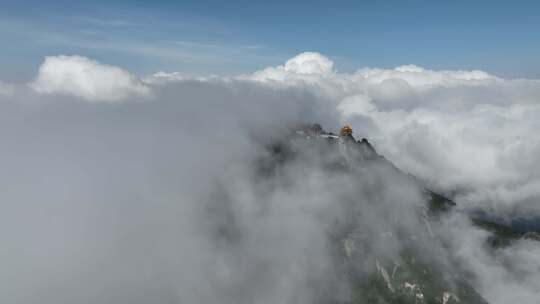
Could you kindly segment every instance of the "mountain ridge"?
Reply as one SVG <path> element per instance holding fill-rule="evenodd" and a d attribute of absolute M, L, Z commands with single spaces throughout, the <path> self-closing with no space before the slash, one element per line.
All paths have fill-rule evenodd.
<path fill-rule="evenodd" d="M 344 299 L 327 299 L 321 303 L 441 303 L 445 304 L 460 303 L 488 303 L 468 282 L 467 275 L 458 271 L 448 274 L 449 265 L 441 265 L 439 256 L 425 253 L 440 250 L 431 225 L 456 205 L 453 201 L 440 194 L 419 185 L 416 180 L 399 169 L 376 151 L 366 138 L 357 141 L 351 132 L 343 132 L 339 135 L 326 131 L 318 124 L 294 126 L 285 137 L 267 144 L 266 156 L 258 160 L 260 177 L 267 178 L 280 175 L 280 168 L 286 167 L 288 162 L 305 163 L 309 166 L 320 166 L 328 174 L 339 172 L 351 173 L 351 178 L 363 176 L 367 178 L 367 185 L 358 185 L 366 188 L 366 193 L 374 197 L 373 203 L 369 198 L 366 203 L 377 209 L 377 200 L 381 199 L 377 186 L 382 182 L 382 188 L 387 187 L 385 178 L 401 180 L 396 184 L 390 184 L 391 187 L 404 183 L 418 186 L 425 203 L 406 209 L 415 214 L 414 230 L 420 228 L 420 236 L 398 228 L 402 225 L 399 213 L 389 220 L 394 222 L 381 223 L 385 228 L 372 230 L 363 223 L 362 215 L 372 207 L 358 207 L 359 203 L 353 198 L 346 206 L 347 210 L 346 219 L 339 219 L 330 233 L 330 246 L 336 270 L 335 276 L 349 285 L 351 294 Z M 394 246 L 395 241 L 401 244 L 394 257 L 370 253 L 374 246 Z M 370 174 L 377 175 L 379 170 L 383 172 L 382 179 L 376 177 L 370 180 Z M 441 257 L 447 253 L 440 253 Z"/>

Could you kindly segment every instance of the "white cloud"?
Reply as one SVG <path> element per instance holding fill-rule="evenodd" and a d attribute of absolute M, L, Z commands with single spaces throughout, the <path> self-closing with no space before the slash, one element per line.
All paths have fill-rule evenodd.
<path fill-rule="evenodd" d="M 80 56 L 67 56 L 62 55 L 46 57 L 40 68 L 37 77 L 30 86 L 39 93 L 48 94 L 67 94 L 79 97 L 89 101 L 106 102 L 111 102 L 123 100 L 132 95 L 140 95 L 148 94 L 150 89 L 134 75 L 116 66 L 102 64 L 96 61 Z"/>
<path fill-rule="evenodd" d="M 261 81 L 275 80 L 276 81 L 283 81 L 296 78 L 299 74 L 303 79 L 311 79 L 323 76 L 331 75 L 334 73 L 332 61 L 326 57 L 318 53 L 312 52 L 304 52 L 290 59 L 283 65 L 275 67 L 270 67 L 260 71 L 256 72 L 252 75 L 247 77 L 249 79 L 253 79 Z"/>
<path fill-rule="evenodd" d="M 326 57 L 318 53 L 312 52 L 304 52 L 288 60 L 283 67 L 283 70 L 290 72 L 301 74 L 324 74 L 331 73 L 333 68 L 333 62 Z"/>
<path fill-rule="evenodd" d="M 376 108 L 369 96 L 363 95 L 355 95 L 344 98 L 343 101 L 338 104 L 337 108 L 341 114 L 345 116 L 350 115 L 368 115 L 374 111 L 376 111 Z"/>
<path fill-rule="evenodd" d="M 436 188 L 457 194 L 460 205 L 466 208 L 480 208 L 487 207 L 499 214 L 540 215 L 540 206 L 530 202 L 539 200 L 540 194 L 534 186 L 540 183 L 540 165 L 536 162 L 540 147 L 537 131 L 540 127 L 537 117 L 540 113 L 540 80 L 514 80 L 502 79 L 479 70 L 465 71 L 435 71 L 412 65 L 401 66 L 393 69 L 363 68 L 352 74 L 338 73 L 332 69 L 333 65 L 329 59 L 317 53 L 303 53 L 291 59 L 283 66 L 271 67 L 239 78 L 252 80 L 272 86 L 298 86 L 303 87 L 330 100 L 341 115 L 341 120 L 351 123 L 357 135 L 370 138 L 381 152 L 403 169 L 430 183 Z"/>

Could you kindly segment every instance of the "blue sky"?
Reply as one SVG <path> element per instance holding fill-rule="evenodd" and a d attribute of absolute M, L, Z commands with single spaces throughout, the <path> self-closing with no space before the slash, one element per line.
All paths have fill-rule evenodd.
<path fill-rule="evenodd" d="M 301 51 L 316 51 L 331 57 L 339 71 L 350 72 L 362 67 L 393 67 L 405 64 L 414 64 L 433 69 L 481 69 L 503 77 L 540 78 L 540 4 L 535 1 L 275 1 L 106 1 L 34 1 L 2 2 L 0 13 L 0 79 L 7 81 L 25 81 L 32 77 L 45 55 L 78 54 L 123 67 L 142 76 L 160 70 L 199 75 L 215 74 L 226 75 L 253 71 L 271 65 L 278 65 Z"/>

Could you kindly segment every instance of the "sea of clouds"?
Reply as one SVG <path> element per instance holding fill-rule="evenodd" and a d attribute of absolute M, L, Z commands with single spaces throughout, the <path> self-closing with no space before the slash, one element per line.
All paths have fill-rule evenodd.
<path fill-rule="evenodd" d="M 390 69 L 364 68 L 352 74 L 340 73 L 334 69 L 331 60 L 317 53 L 306 52 L 290 59 L 283 66 L 271 67 L 250 74 L 233 77 L 203 77 L 195 79 L 176 73 L 159 72 L 142 80 L 126 71 L 114 66 L 102 64 L 80 56 L 65 56 L 47 57 L 40 68 L 37 77 L 29 86 L 39 93 L 75 96 L 91 102 L 128 102 L 136 97 L 148 97 L 160 89 L 160 85 L 173 82 L 195 81 L 209 83 L 221 83 L 242 82 L 244 86 L 260 85 L 275 89 L 291 89 L 303 90 L 328 103 L 325 109 L 330 117 L 337 115 L 340 123 L 351 123 L 357 137 L 369 138 L 380 152 L 402 169 L 456 199 L 462 208 L 481 209 L 503 218 L 540 216 L 540 169 L 536 158 L 540 153 L 540 139 L 537 135 L 540 125 L 538 118 L 540 111 L 540 80 L 528 79 L 502 79 L 482 71 L 434 71 L 411 65 Z M 0 88 L 0 95 L 14 94 L 14 86 L 3 84 Z M 329 129 L 336 130 L 338 125 L 326 125 Z"/>
<path fill-rule="evenodd" d="M 518 216 L 525 217 L 540 215 L 540 179 L 538 157 L 540 153 L 540 138 L 537 134 L 540 126 L 540 80 L 518 79 L 502 79 L 481 71 L 433 71 L 412 65 L 402 66 L 392 69 L 363 68 L 352 74 L 345 74 L 335 71 L 329 59 L 317 53 L 303 53 L 289 60 L 282 66 L 268 68 L 244 77 L 273 86 L 300 86 L 331 99 L 340 114 L 340 121 L 351 123 L 357 136 L 365 136 L 374 142 L 377 149 L 400 168 L 427 182 L 433 187 L 454 197 L 461 207 L 474 209 L 478 208 L 505 219 Z"/>
<path fill-rule="evenodd" d="M 411 205 L 421 199 L 417 189 L 381 173 L 380 196 L 388 199 L 376 206 L 365 197 L 365 183 L 332 175 L 319 168 L 307 169 L 298 163 L 281 173 L 288 184 L 276 180 L 270 185 L 257 183 L 253 177 L 253 165 L 264 152 L 264 138 L 273 138 L 292 124 L 317 122 L 333 132 L 343 123 L 351 123 L 357 138 L 368 137 L 378 152 L 428 186 L 455 198 L 461 211 L 440 226 L 453 253 L 474 276 L 474 284 L 491 303 L 534 303 L 540 292 L 540 245 L 525 240 L 494 252 L 482 245 L 489 234 L 471 227 L 463 214 L 478 211 L 503 220 L 540 217 L 539 128 L 540 80 L 502 79 L 481 71 L 434 71 L 411 65 L 388 69 L 365 68 L 351 74 L 337 72 L 329 58 L 309 51 L 292 58 L 282 65 L 232 77 L 189 77 L 182 74 L 161 72 L 141 78 L 117 66 L 103 64 L 82 56 L 53 56 L 45 58 L 34 79 L 25 84 L 0 83 L 0 163 L 3 169 L 0 175 L 0 236 L 5 247 L 0 250 L 3 271 L 0 275 L 0 298 L 6 303 L 310 303 L 321 297 L 320 288 L 334 283 L 316 281 L 329 273 L 331 261 L 327 248 L 327 228 L 344 214 L 334 197 L 357 197 L 367 208 L 362 211 L 379 219 L 397 211 L 406 215 L 409 207 L 395 209 L 396 204 Z M 366 216 L 369 226 L 379 227 Z M 409 223 L 411 231 L 422 229 Z"/>

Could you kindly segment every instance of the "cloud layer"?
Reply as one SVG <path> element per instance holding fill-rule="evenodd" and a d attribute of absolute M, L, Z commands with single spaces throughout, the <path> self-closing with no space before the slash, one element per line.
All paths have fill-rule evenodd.
<path fill-rule="evenodd" d="M 369 176 L 355 171 L 342 176 L 305 160 L 314 158 L 310 153 L 280 170 L 270 182 L 259 182 L 253 173 L 268 140 L 275 137 L 292 124 L 318 122 L 331 131 L 344 122 L 352 123 L 356 137 L 367 136 L 379 152 L 426 183 L 455 196 L 461 208 L 479 210 L 502 217 L 538 215 L 539 166 L 536 160 L 540 147 L 537 137 L 540 88 L 538 80 L 504 80 L 481 71 L 434 71 L 411 65 L 390 69 L 365 68 L 349 75 L 335 71 L 331 60 L 317 53 L 302 53 L 279 66 L 236 77 L 189 78 L 179 73 L 157 73 L 141 80 L 123 69 L 77 56 L 47 57 L 30 86 L 0 85 L 0 134 L 4 147 L 0 150 L 1 182 L 0 239 L 6 240 L 0 256 L 5 265 L 0 280 L 0 299 L 7 303 L 177 303 L 312 303 L 328 294 L 347 297 L 347 285 L 329 275 L 332 261 L 327 234 L 332 224 L 350 214 L 350 205 L 359 208 L 362 228 L 374 237 L 390 231 L 403 230 L 412 235 L 426 234 L 412 214 L 421 199 L 418 187 L 388 172 L 387 168 L 371 168 Z M 439 227 L 434 227 L 474 279 L 475 285 L 492 303 L 531 302 L 538 297 L 538 263 L 538 244 L 523 240 L 510 248 L 493 252 L 481 245 L 489 235 L 470 226 L 464 213 L 457 213 Z M 394 256 L 402 244 L 388 245 L 376 238 L 369 238 L 372 254 Z"/>
<path fill-rule="evenodd" d="M 357 135 L 372 139 L 378 148 L 399 167 L 449 194 L 454 194 L 462 207 L 486 209 L 503 217 L 509 215 L 540 215 L 539 167 L 536 156 L 540 150 L 540 142 L 536 134 L 539 126 L 537 118 L 539 111 L 540 81 L 523 79 L 511 80 L 501 79 L 482 71 L 434 71 L 411 65 L 391 69 L 363 68 L 352 74 L 343 74 L 333 70 L 328 58 L 310 53 L 304 53 L 288 61 L 286 65 L 270 68 L 243 77 L 271 86 L 282 87 L 293 86 L 305 88 L 332 101 L 341 115 L 341 121 L 351 123 Z M 300 66 L 305 62 L 309 62 L 309 67 L 325 66 L 325 69 L 304 69 L 286 68 Z"/>

